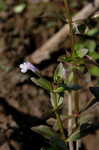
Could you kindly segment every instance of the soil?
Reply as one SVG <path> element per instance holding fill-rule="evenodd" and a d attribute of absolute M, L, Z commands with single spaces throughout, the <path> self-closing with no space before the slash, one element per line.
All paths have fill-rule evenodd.
<path fill-rule="evenodd" d="M 63 7 L 62 3 L 51 5 L 51 6 L 46 3 L 43 4 L 41 3 L 38 4 L 33 2 L 33 0 L 25 1 L 27 7 L 20 13 L 14 13 L 14 7 L 22 2 L 19 0 L 18 1 L 12 0 L 6 0 L 6 9 L 0 12 L 0 150 L 33 150 L 35 147 L 35 150 L 39 150 L 44 143 L 44 139 L 39 135 L 31 131 L 30 128 L 33 126 L 46 123 L 44 119 L 51 107 L 50 105 L 49 96 L 45 91 L 38 87 L 33 84 L 29 77 L 33 76 L 30 71 L 26 74 L 23 74 L 20 72 L 19 65 L 21 63 L 25 60 L 26 57 L 32 53 L 39 47 L 60 28 L 64 23 L 56 19 L 53 23 L 51 19 L 48 25 L 49 13 L 52 12 L 51 16 L 52 15 L 57 12 L 61 12 L 61 8 Z M 55 57 L 52 58 L 53 62 L 49 61 L 45 62 L 37 66 L 41 71 L 44 76 L 51 78 L 57 62 L 55 59 L 59 56 L 58 52 Z M 99 145 L 97 141 L 98 148 L 94 150 L 98 150 Z M 86 147 L 90 146 L 87 143 Z M 97 136 L 96 140 L 98 138 L 98 134 Z M 54 9 L 57 7 L 58 9 Z M 86 139 L 85 142 L 86 144 Z M 94 149 L 89 149 L 92 150 Z"/>

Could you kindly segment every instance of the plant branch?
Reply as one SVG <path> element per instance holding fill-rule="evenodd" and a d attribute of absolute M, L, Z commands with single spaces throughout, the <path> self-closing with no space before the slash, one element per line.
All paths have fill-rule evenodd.
<path fill-rule="evenodd" d="M 56 52 L 54 51 L 58 51 L 60 46 L 69 34 L 70 30 L 69 29 L 69 25 L 67 24 L 65 25 L 55 34 L 43 45 L 32 54 L 26 58 L 28 60 L 32 62 L 33 63 L 37 64 L 42 63 L 40 62 L 50 58 L 51 53 Z M 73 22 L 77 20 L 84 20 L 86 19 L 96 11 L 99 7 L 99 2 L 95 3 L 93 6 L 93 3 L 90 3 L 84 7 L 81 11 L 77 13 L 78 14 L 74 16 L 72 20 L 73 20 Z"/>
<path fill-rule="evenodd" d="M 72 115 L 72 93 L 68 93 L 68 115 Z M 72 119 L 69 119 L 68 122 L 68 134 L 69 136 L 72 132 Z M 73 142 L 69 142 L 69 146 L 70 150 L 74 150 L 73 146 Z"/>
<path fill-rule="evenodd" d="M 62 121 L 58 112 L 57 110 L 55 113 L 56 115 L 57 123 L 60 130 L 61 135 L 62 133 L 62 137 L 65 141 L 66 139 L 64 132 Z"/>
<path fill-rule="evenodd" d="M 63 139 L 65 140 L 66 139 L 65 135 L 62 121 L 58 110 L 57 109 L 57 98 L 56 93 L 51 93 L 51 101 L 53 108 L 55 111 L 56 118 L 57 120 L 57 124 Z"/>
<path fill-rule="evenodd" d="M 64 4 L 66 9 L 66 14 L 68 15 L 66 15 L 68 19 L 69 28 L 70 32 L 71 43 L 72 55 L 74 52 L 74 40 L 73 29 L 72 18 L 70 12 L 70 8 L 68 4 L 68 0 L 64 0 Z"/>
<path fill-rule="evenodd" d="M 75 108 L 74 109 L 76 114 L 80 113 L 79 112 L 79 91 L 75 92 L 74 93 L 74 106 Z M 78 77 L 76 71 L 74 71 L 74 84 L 78 84 L 79 80 L 78 82 Z M 75 118 L 75 123 L 77 129 L 78 126 L 78 118 Z"/>

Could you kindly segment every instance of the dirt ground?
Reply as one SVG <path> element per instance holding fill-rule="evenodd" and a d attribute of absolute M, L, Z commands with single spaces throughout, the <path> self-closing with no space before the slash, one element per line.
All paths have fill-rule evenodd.
<path fill-rule="evenodd" d="M 6 0 L 6 4 L 7 8 L 6 11 L 0 12 L 0 150 L 27 150 L 37 149 L 39 149 L 41 144 L 44 143 L 35 133 L 31 133 L 30 128 L 34 125 L 44 124 L 46 122 L 42 120 L 50 108 L 49 97 L 47 93 L 42 89 L 35 86 L 30 80 L 31 73 L 24 75 L 20 72 L 19 65 L 21 63 L 25 60 L 26 56 L 30 55 L 30 54 L 50 37 L 56 30 L 46 27 L 47 21 L 39 17 L 41 14 L 45 13 L 45 9 L 47 9 L 46 4 L 44 6 L 41 4 L 37 5 L 31 2 L 27 3 L 27 7 L 21 14 L 17 14 L 12 10 L 16 5 L 20 4 L 20 1 L 15 2 L 14 0 Z M 45 71 L 50 77 L 53 67 L 50 67 L 50 71 L 46 69 L 47 65 L 46 64 Z M 37 66 L 44 72 L 42 73 L 45 74 L 42 65 L 41 67 Z"/>
<path fill-rule="evenodd" d="M 56 6 L 51 7 L 46 5 L 38 4 L 40 5 L 34 4 L 31 0 L 27 2 L 27 6 L 22 13 L 18 14 L 14 12 L 13 7 L 20 3 L 20 0 L 16 2 L 13 0 L 6 0 L 7 7 L 5 11 L 0 11 L 0 150 L 34 150 L 32 149 L 38 150 L 44 143 L 44 139 L 35 133 L 31 132 L 30 127 L 41 124 L 45 124 L 45 119 L 46 115 L 50 108 L 49 95 L 45 91 L 40 88 L 36 87 L 30 80 L 31 73 L 26 74 L 22 74 L 19 69 L 19 64 L 23 62 L 28 55 L 29 55 L 39 47 L 60 28 L 64 24 L 60 21 L 57 21 L 53 28 L 49 27 L 47 21 L 50 18 L 44 17 L 46 18 L 40 17 L 51 11 L 54 13 Z M 42 74 L 46 76 L 51 77 L 57 61 L 55 59 L 59 56 L 58 52 L 55 57 L 52 58 L 53 62 L 51 61 L 44 62 L 36 66 L 41 70 Z M 98 131 L 94 135 L 88 136 L 84 138 L 84 142 L 86 146 L 86 150 L 99 150 L 99 136 Z M 61 12 L 61 8 L 57 10 Z M 59 6 L 57 3 L 57 7 Z"/>

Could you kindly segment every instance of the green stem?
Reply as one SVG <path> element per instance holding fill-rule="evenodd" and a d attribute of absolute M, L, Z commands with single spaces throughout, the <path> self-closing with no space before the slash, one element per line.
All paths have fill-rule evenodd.
<path fill-rule="evenodd" d="M 66 139 L 64 131 L 63 125 L 59 112 L 57 108 L 57 97 L 56 93 L 51 93 L 51 101 L 53 108 L 54 108 L 57 121 L 57 124 L 63 139 L 65 140 Z"/>
<path fill-rule="evenodd" d="M 75 108 L 74 109 L 76 114 L 80 113 L 79 112 L 79 92 L 77 91 L 78 92 L 74 92 L 74 100 Z M 77 75 L 77 74 L 74 70 L 74 84 L 75 84 L 79 83 Z M 76 129 L 78 126 L 78 118 L 76 118 L 75 121 Z"/>
<path fill-rule="evenodd" d="M 64 0 L 64 4 L 66 9 L 67 17 L 70 30 L 70 35 L 71 43 L 72 57 L 74 56 L 74 47 L 75 41 L 73 31 L 72 16 L 71 18 L 70 10 L 68 2 L 68 0 Z M 74 108 L 76 113 L 80 112 L 79 111 L 79 93 L 75 92 L 77 93 L 74 93 L 74 107 L 76 108 Z M 72 115 L 72 106 L 71 93 L 69 93 L 68 96 L 68 115 Z M 68 122 L 68 126 L 69 130 L 68 129 L 69 135 L 71 133 L 72 129 L 72 121 L 71 118 Z M 74 83 L 78 83 L 77 74 L 76 75 L 75 71 L 73 71 L 74 75 L 74 80 L 73 78 Z M 73 143 L 71 142 L 69 142 L 69 146 L 70 150 L 71 150 L 75 149 L 73 147 Z M 78 125 L 78 118 L 75 118 L 75 124 L 77 128 Z M 76 145 L 77 147 L 77 142 Z"/>
<path fill-rule="evenodd" d="M 72 53 L 72 57 L 74 54 L 74 41 L 75 43 L 74 38 L 73 29 L 72 18 L 70 13 L 70 9 L 68 4 L 68 0 L 64 0 L 64 4 L 66 9 L 66 14 L 68 15 L 66 15 L 68 20 L 70 31 L 71 43 L 72 47 L 71 45 Z"/>
<path fill-rule="evenodd" d="M 72 93 L 68 92 L 68 115 L 72 115 Z M 68 134 L 69 136 L 72 132 L 72 123 L 73 125 L 72 119 L 69 119 L 68 122 Z M 73 142 L 71 140 L 69 143 L 69 148 L 70 150 L 74 150 L 73 146 Z"/>
<path fill-rule="evenodd" d="M 66 10 L 68 20 L 70 31 L 71 42 L 72 56 L 74 55 L 74 45 L 75 41 L 74 37 L 73 30 L 72 18 L 70 12 L 69 3 L 68 5 L 68 0 L 64 0 L 64 3 Z M 75 109 L 76 113 L 80 112 L 79 111 L 79 94 L 77 93 L 75 93 L 74 97 Z M 73 71 L 74 73 L 74 83 L 78 83 L 78 81 L 75 71 Z M 76 122 L 77 124 L 77 121 Z"/>
<path fill-rule="evenodd" d="M 63 126 L 59 113 L 56 111 L 55 114 L 56 114 L 57 122 L 61 135 L 62 133 L 62 138 L 65 140 L 66 139 Z"/>

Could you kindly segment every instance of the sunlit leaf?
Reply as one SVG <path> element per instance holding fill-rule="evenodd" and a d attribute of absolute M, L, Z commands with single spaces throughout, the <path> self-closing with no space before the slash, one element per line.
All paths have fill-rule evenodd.
<path fill-rule="evenodd" d="M 99 67 L 95 66 L 92 66 L 89 71 L 90 71 L 90 73 L 94 76 L 95 76 L 99 77 Z"/>
<path fill-rule="evenodd" d="M 75 55 L 80 58 L 84 58 L 82 57 L 86 56 L 87 52 L 89 54 L 87 55 L 93 56 L 93 54 L 95 51 L 96 46 L 96 42 L 93 40 L 87 40 L 85 41 L 81 41 L 75 44 L 74 48 L 75 50 Z"/>
<path fill-rule="evenodd" d="M 57 107 L 61 106 L 63 104 L 63 100 L 64 100 L 63 96 L 62 96 L 58 94 L 57 97 Z"/>
<path fill-rule="evenodd" d="M 31 79 L 36 85 L 41 87 L 49 91 L 53 90 L 52 89 L 51 83 L 46 79 L 41 77 L 40 78 L 36 78 L 32 77 Z"/>
<path fill-rule="evenodd" d="M 56 109 L 60 106 L 62 105 L 64 99 L 63 96 L 57 93 L 55 93 L 51 92 L 51 102 L 52 106 Z"/>
<path fill-rule="evenodd" d="M 60 93 L 65 91 L 65 88 L 62 86 L 59 87 L 53 90 L 55 93 Z"/>
<path fill-rule="evenodd" d="M 90 30 L 89 30 L 86 34 L 90 36 L 95 36 L 99 33 L 99 29 L 98 28 L 94 28 Z"/>
<path fill-rule="evenodd" d="M 58 59 L 58 61 L 66 62 L 70 62 L 74 60 L 73 59 L 70 55 L 70 57 L 66 57 L 64 54 L 62 57 L 61 55 Z"/>
<path fill-rule="evenodd" d="M 27 4 L 21 3 L 23 4 L 20 4 L 14 7 L 14 12 L 16 13 L 20 13 L 25 9 L 26 5 Z"/>
<path fill-rule="evenodd" d="M 45 138 L 47 139 L 51 139 L 53 137 L 58 137 L 58 135 L 53 129 L 48 126 L 44 125 L 40 125 L 38 126 L 32 127 L 31 129 L 35 132 L 39 133 L 41 135 Z"/>
<path fill-rule="evenodd" d="M 60 63 L 59 64 L 56 69 L 54 73 L 54 77 L 52 78 L 54 78 L 54 82 L 59 82 L 63 80 L 65 76 L 66 70 L 63 65 L 64 64 Z"/>
<path fill-rule="evenodd" d="M 88 49 L 86 48 L 83 48 L 76 50 L 76 53 L 77 57 L 83 58 L 88 52 Z"/>
<path fill-rule="evenodd" d="M 96 42 L 93 40 L 87 40 L 84 44 L 85 47 L 88 48 L 89 53 L 93 53 L 95 50 L 96 46 Z"/>
<path fill-rule="evenodd" d="M 93 60 L 95 60 L 99 59 L 99 52 L 98 54 L 95 50 L 94 52 L 88 54 L 92 57 Z"/>
<path fill-rule="evenodd" d="M 68 81 L 67 82 L 71 84 L 74 79 L 74 73 L 75 72 L 71 71 L 68 77 Z"/>

